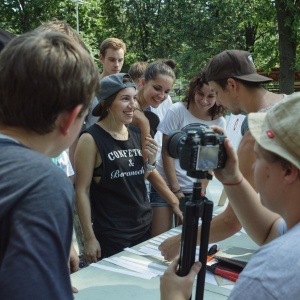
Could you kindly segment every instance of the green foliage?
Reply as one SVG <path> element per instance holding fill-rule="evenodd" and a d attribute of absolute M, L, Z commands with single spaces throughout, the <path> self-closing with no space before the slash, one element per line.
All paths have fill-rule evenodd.
<path fill-rule="evenodd" d="M 250 1 L 228 0 L 214 0 L 208 1 L 198 0 L 84 0 L 84 4 L 78 4 L 79 31 L 95 59 L 99 64 L 99 45 L 105 38 L 113 36 L 123 39 L 127 46 L 127 51 L 125 63 L 123 70 L 127 71 L 130 65 L 137 60 L 150 61 L 160 58 L 174 58 L 177 62 L 176 76 L 180 78 L 190 79 L 195 73 L 199 72 L 214 55 L 226 49 L 239 49 L 248 50 L 254 54 L 256 65 L 261 69 L 266 71 L 279 66 L 279 50 L 275 0 L 257 0 Z M 76 30 L 76 3 L 69 0 L 53 0 L 49 1 L 35 0 L 1 0 L 0 5 L 0 27 L 18 34 L 34 29 L 42 22 L 56 19 L 68 22 Z M 285 20 L 285 24 L 293 28 L 293 37 L 299 53 L 299 38 L 296 33 L 300 25 L 299 0 L 276 0 L 283 1 L 287 8 L 291 9 L 293 13 Z M 296 66 L 300 67 L 300 58 L 297 57 Z"/>

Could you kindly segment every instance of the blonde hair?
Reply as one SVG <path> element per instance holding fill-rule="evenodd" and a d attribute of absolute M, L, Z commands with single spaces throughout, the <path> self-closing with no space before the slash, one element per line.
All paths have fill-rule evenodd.
<path fill-rule="evenodd" d="M 124 49 L 124 55 L 126 52 L 126 45 L 123 41 L 123 40 L 116 38 L 107 38 L 101 43 L 100 48 L 100 56 L 101 54 L 104 58 L 106 54 L 106 50 L 110 48 L 114 50 Z"/>

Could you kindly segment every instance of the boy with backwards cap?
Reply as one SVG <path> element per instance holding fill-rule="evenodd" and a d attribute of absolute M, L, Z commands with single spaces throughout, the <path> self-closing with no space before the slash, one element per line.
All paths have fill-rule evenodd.
<path fill-rule="evenodd" d="M 215 170 L 215 175 L 223 184 L 231 204 L 243 226 L 254 241 L 260 244 L 264 244 L 252 257 L 240 275 L 231 294 L 228 299 L 232 300 L 239 299 L 262 299 L 266 300 L 281 299 L 298 299 L 300 291 L 300 274 L 297 267 L 300 263 L 298 246 L 300 242 L 300 207 L 299 203 L 300 185 L 300 137 L 298 112 L 300 108 L 300 92 L 288 96 L 267 112 L 249 114 L 249 123 L 250 133 L 255 140 L 254 151 L 256 158 L 253 166 L 254 178 L 259 196 L 244 177 L 238 166 L 238 159 L 228 139 L 226 140 L 225 145 L 228 158 L 224 169 Z M 187 299 L 191 295 L 193 280 L 200 269 L 199 261 L 194 264 L 188 276 L 184 277 L 179 277 L 174 273 L 179 260 L 175 260 L 161 279 L 162 300 Z M 172 298 L 168 290 L 172 290 Z"/>
<path fill-rule="evenodd" d="M 273 80 L 269 78 L 258 74 L 256 71 L 251 53 L 240 50 L 225 50 L 217 55 L 206 65 L 205 70 L 210 86 L 217 92 L 217 101 L 226 109 L 233 114 L 237 115 L 242 113 L 263 112 L 268 110 L 285 97 L 285 95 L 272 93 L 264 88 L 262 84 Z M 210 244 L 227 238 L 239 231 L 241 229 L 241 225 L 230 204 L 230 202 L 223 212 L 212 219 L 210 231 Z M 247 128 L 247 118 L 242 125 L 243 137 L 238 147 L 237 153 L 239 158 L 239 166 L 242 173 L 251 185 L 256 189 L 253 176 L 252 165 L 255 159 L 255 155 L 253 151 L 254 141 Z M 166 259 L 171 260 L 179 253 L 181 234 L 167 239 L 158 247 Z M 198 235 L 200 235 L 200 226 Z"/>

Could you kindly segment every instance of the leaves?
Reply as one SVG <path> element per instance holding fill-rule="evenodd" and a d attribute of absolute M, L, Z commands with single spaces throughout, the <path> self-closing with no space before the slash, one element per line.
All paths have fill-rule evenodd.
<path fill-rule="evenodd" d="M 84 4 L 78 4 L 78 20 L 80 33 L 98 63 L 99 45 L 105 38 L 113 36 L 123 39 L 127 46 L 126 61 L 122 71 L 127 71 L 132 63 L 139 60 L 150 61 L 160 58 L 174 58 L 177 62 L 177 77 L 182 77 L 188 79 L 203 68 L 207 61 L 216 54 L 226 49 L 239 49 L 248 50 L 254 54 L 255 62 L 260 69 L 268 71 L 273 67 L 279 67 L 279 52 L 276 3 L 281 2 L 291 12 L 284 20 L 284 24 L 292 28 L 292 38 L 299 50 L 299 38 L 296 30 L 300 26 L 299 1 L 289 0 L 257 0 L 249 1 L 227 0 L 214 0 L 208 1 L 198 0 L 84 0 Z M 76 30 L 76 2 L 56 0 L 49 1 L 35 0 L 5 0 L 0 2 L 0 27 L 18 34 L 31 30 L 43 22 L 56 18 L 67 22 Z M 296 66 L 300 66 L 300 60 L 297 56 Z"/>

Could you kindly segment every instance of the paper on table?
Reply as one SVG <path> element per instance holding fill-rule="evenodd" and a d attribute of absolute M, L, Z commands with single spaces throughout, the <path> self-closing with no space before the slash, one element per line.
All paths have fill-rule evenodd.
<path fill-rule="evenodd" d="M 138 259 L 136 259 L 129 257 L 125 256 L 121 256 L 120 258 L 137 263 L 144 265 L 161 269 L 166 270 L 168 266 L 167 265 L 163 265 L 155 263 L 151 261 L 147 261 Z"/>
<path fill-rule="evenodd" d="M 155 277 L 163 274 L 163 271 L 156 270 L 147 266 L 132 262 L 124 260 L 124 259 L 117 257 L 112 257 L 108 258 L 104 258 L 103 260 L 114 264 L 133 271 L 144 274 L 149 274 L 153 276 L 151 277 Z"/>
<path fill-rule="evenodd" d="M 160 251 L 158 250 L 151 249 L 150 247 L 146 247 L 148 246 L 146 245 L 141 247 L 140 246 L 139 251 L 155 257 L 161 260 L 164 260 L 164 257 L 162 256 Z"/>
<path fill-rule="evenodd" d="M 94 267 L 101 269 L 107 270 L 113 272 L 124 274 L 132 276 L 146 279 L 150 279 L 153 278 L 152 276 L 148 274 L 144 274 L 130 271 L 125 270 L 116 268 L 114 268 L 100 264 L 95 263 L 91 263 L 93 264 L 88 265 Z"/>

